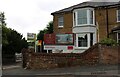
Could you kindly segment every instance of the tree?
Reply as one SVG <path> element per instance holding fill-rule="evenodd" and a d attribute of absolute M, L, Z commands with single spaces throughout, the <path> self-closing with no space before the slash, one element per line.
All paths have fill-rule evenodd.
<path fill-rule="evenodd" d="M 28 45 L 26 39 L 25 41 L 25 37 L 24 39 L 23 36 L 15 30 L 10 28 L 7 28 L 7 25 L 5 21 L 6 19 L 3 11 L 2 13 L 1 11 L 0 16 L 0 36 L 2 36 L 2 62 L 5 63 L 14 62 L 15 60 L 15 54 L 16 52 L 20 53 L 23 48 L 27 48 Z M 1 43 L 1 38 L 0 40 L 0 45 Z M 6 60 L 11 60 L 9 62 Z"/>
<path fill-rule="evenodd" d="M 1 12 L 0 15 L 0 24 L 1 26 L 5 26 L 6 25 L 5 20 L 6 20 L 5 17 L 4 12 Z"/>
<path fill-rule="evenodd" d="M 5 46 L 8 44 L 7 38 L 7 34 L 8 34 L 10 30 L 6 27 L 5 18 L 4 12 L 1 12 L 0 15 L 0 24 L 1 30 L 0 28 L 1 31 L 0 32 L 2 36 L 2 45 Z"/>
<path fill-rule="evenodd" d="M 53 33 L 53 21 L 50 21 L 47 26 L 47 32 L 45 33 L 50 33 L 48 34 Z"/>
<path fill-rule="evenodd" d="M 44 40 L 44 34 L 47 34 L 45 33 L 49 34 L 53 33 L 53 21 L 50 21 L 47 26 L 44 30 L 40 30 L 40 31 L 37 35 L 37 40 Z"/>
<path fill-rule="evenodd" d="M 11 29 L 12 28 L 7 28 L 6 25 L 5 21 L 5 17 L 4 13 L 0 13 L 0 24 L 2 27 L 2 53 L 5 54 L 13 54 L 17 52 L 21 52 L 22 48 L 27 48 L 28 44 L 27 46 L 27 41 L 26 41 L 24 37 L 23 39 L 23 36 L 15 30 Z"/>

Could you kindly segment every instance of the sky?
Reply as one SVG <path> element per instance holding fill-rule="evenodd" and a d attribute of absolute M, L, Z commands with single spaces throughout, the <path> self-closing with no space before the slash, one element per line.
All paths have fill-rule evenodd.
<path fill-rule="evenodd" d="M 46 27 L 49 22 L 53 20 L 53 15 L 52 17 L 51 13 L 68 7 L 87 1 L 91 1 L 89 0 L 0 0 L 0 11 L 5 13 L 6 20 L 7 26 L 8 27 L 14 29 L 20 33 L 25 37 L 27 37 L 27 33 L 36 33 L 36 34 L 41 30 L 42 30 Z M 93 0 L 96 1 L 101 1 L 99 0 Z M 102 0 L 105 1 L 110 1 L 108 0 Z"/>

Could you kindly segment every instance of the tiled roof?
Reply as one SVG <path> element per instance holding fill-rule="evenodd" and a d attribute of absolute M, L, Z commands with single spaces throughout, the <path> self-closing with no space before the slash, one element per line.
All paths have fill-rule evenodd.
<path fill-rule="evenodd" d="M 78 8 L 87 7 L 94 7 L 95 9 L 95 7 L 108 6 L 118 4 L 118 2 L 85 2 L 78 4 L 64 9 L 51 13 L 51 14 L 58 13 L 59 13 L 71 11 L 74 9 Z"/>

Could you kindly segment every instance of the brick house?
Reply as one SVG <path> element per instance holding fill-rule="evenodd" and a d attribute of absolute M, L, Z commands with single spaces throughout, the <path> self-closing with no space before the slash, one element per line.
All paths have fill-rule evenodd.
<path fill-rule="evenodd" d="M 71 36 L 73 35 L 70 36 L 74 38 L 70 39 L 73 40 L 73 44 L 64 44 L 66 45 L 60 44 L 45 44 L 44 48 L 46 49 L 44 50 L 52 50 L 53 52 L 61 49 L 64 53 L 72 52 L 79 53 L 83 52 L 91 46 L 105 38 L 110 37 L 111 34 L 114 34 L 111 36 L 115 36 L 113 38 L 118 42 L 120 42 L 120 26 L 119 28 L 120 22 L 120 11 L 119 6 L 120 8 L 120 3 L 118 2 L 84 2 L 61 10 L 51 13 L 52 16 L 53 14 L 53 19 L 54 37 L 56 33 L 57 35 L 55 36 L 59 36 L 59 41 L 61 38 L 61 41 L 65 39 L 65 37 L 72 33 L 75 35 Z M 67 35 L 64 35 L 65 34 Z"/>

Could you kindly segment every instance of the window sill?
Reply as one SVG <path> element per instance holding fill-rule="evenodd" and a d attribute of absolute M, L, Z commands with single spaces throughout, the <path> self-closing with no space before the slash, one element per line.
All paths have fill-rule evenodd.
<path fill-rule="evenodd" d="M 81 25 L 74 25 L 74 27 L 95 27 L 95 25 L 93 24 L 85 24 Z"/>
<path fill-rule="evenodd" d="M 119 23 L 120 21 L 116 21 Z"/>
<path fill-rule="evenodd" d="M 79 49 L 84 50 L 90 48 L 88 47 L 76 47 L 73 49 L 77 50 L 81 50 Z"/>
<path fill-rule="evenodd" d="M 58 28 L 63 28 L 63 26 L 58 26 Z"/>

